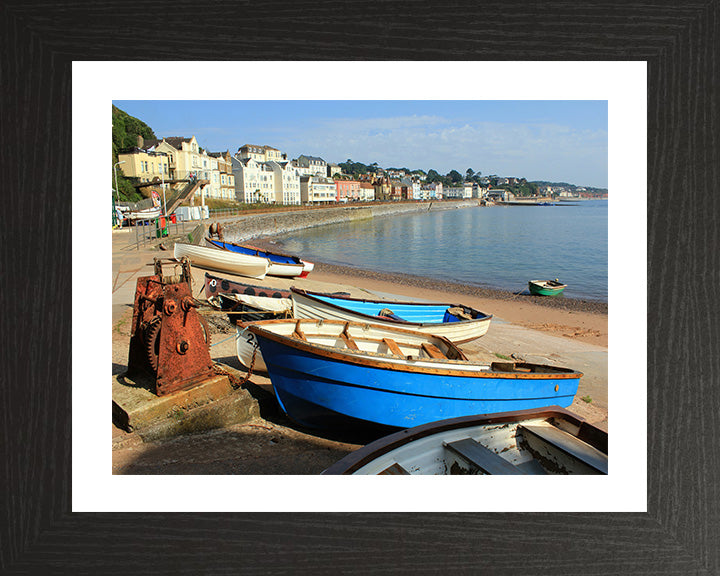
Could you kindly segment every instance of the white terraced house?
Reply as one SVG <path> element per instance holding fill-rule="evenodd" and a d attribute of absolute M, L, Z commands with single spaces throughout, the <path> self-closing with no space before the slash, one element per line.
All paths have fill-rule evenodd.
<path fill-rule="evenodd" d="M 232 165 L 232 170 L 235 180 L 236 199 L 241 202 L 250 203 L 275 203 L 276 199 L 274 181 L 274 174 L 273 169 L 263 162 L 258 162 L 252 159 L 239 159 L 235 157 L 231 158 Z"/>
<path fill-rule="evenodd" d="M 276 203 L 280 203 L 288 205 L 301 205 L 301 199 L 300 177 L 295 168 L 290 162 L 280 162 L 270 161 L 265 164 L 273 170 L 274 178 L 274 183 L 275 199 Z"/>
<path fill-rule="evenodd" d="M 301 194 L 301 199 L 303 203 L 313 204 L 335 202 L 337 201 L 337 188 L 334 180 L 328 178 L 317 176 L 306 176 L 300 176 Z"/>
<path fill-rule="evenodd" d="M 227 200 L 236 200 L 235 189 L 235 183 L 234 176 L 232 172 L 231 157 L 228 151 L 221 153 L 216 153 L 210 152 L 208 155 L 216 159 L 217 163 L 219 186 L 219 198 Z"/>
<path fill-rule="evenodd" d="M 297 158 L 297 167 L 298 165 L 300 175 L 313 175 L 322 177 L 326 177 L 327 173 L 327 163 L 323 159 L 318 157 L 302 155 Z"/>
<path fill-rule="evenodd" d="M 280 162 L 288 160 L 286 154 L 275 148 L 265 145 L 261 146 L 249 144 L 246 144 L 239 148 L 236 157 L 242 160 L 247 159 L 252 159 L 259 162 L 266 162 L 273 161 Z"/>

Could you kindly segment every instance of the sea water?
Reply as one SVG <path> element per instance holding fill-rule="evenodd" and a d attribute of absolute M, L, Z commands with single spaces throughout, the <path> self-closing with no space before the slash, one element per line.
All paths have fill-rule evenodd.
<path fill-rule="evenodd" d="M 608 289 L 608 201 L 590 200 L 559 206 L 495 206 L 423 211 L 305 229 L 278 237 L 284 252 L 295 254 L 305 259 L 391 273 L 402 273 L 516 292 L 527 289 L 528 280 L 559 279 L 568 286 L 564 296 L 607 301 Z"/>

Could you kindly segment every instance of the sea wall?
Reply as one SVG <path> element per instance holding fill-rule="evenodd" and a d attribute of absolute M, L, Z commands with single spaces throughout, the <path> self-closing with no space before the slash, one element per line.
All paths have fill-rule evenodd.
<path fill-rule="evenodd" d="M 281 212 L 234 217 L 220 221 L 225 241 L 240 242 L 256 237 L 283 234 L 302 229 L 339 223 L 389 216 L 402 213 L 454 209 L 474 206 L 478 206 L 478 200 L 426 202 L 415 203 L 383 204 L 376 206 L 365 206 L 359 207 L 347 206 L 297 211 Z M 213 222 L 212 217 L 209 222 Z"/>

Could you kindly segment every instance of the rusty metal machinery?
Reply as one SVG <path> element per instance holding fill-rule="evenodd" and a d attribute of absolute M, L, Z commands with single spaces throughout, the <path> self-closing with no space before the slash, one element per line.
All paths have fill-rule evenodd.
<path fill-rule="evenodd" d="M 128 364 L 128 374 L 145 371 L 155 378 L 155 392 L 159 396 L 191 388 L 214 376 L 215 372 L 209 351 L 209 332 L 206 322 L 196 310 L 197 304 L 192 296 L 190 264 L 186 257 L 181 260 L 154 258 L 155 275 L 138 278 L 134 306 Z M 174 264 L 176 273 L 180 268 L 180 273 L 168 276 L 163 275 L 162 267 L 164 262 Z"/>

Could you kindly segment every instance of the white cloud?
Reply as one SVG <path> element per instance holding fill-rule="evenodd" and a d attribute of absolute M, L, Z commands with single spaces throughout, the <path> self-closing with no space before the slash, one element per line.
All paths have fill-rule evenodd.
<path fill-rule="evenodd" d="M 469 167 L 487 174 L 523 176 L 532 179 L 563 181 L 594 186 L 605 186 L 607 182 L 607 130 L 578 130 L 560 124 L 520 124 L 493 122 L 459 123 L 437 116 L 401 116 L 397 117 L 358 119 L 351 118 L 326 120 L 314 125 L 306 125 L 292 138 L 280 138 L 279 146 L 293 157 L 302 154 L 318 155 L 331 162 L 342 162 L 349 158 L 366 163 L 377 162 L 384 166 L 430 169 L 445 173 L 453 169 L 463 172 Z"/>

